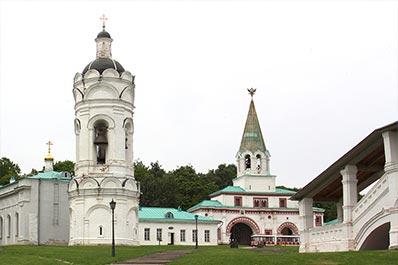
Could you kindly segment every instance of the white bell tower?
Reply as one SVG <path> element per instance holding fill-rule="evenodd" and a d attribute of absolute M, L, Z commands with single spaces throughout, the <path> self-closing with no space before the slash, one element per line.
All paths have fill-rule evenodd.
<path fill-rule="evenodd" d="M 96 36 L 96 59 L 89 63 L 82 72 L 76 74 L 74 80 L 73 93 L 75 101 L 75 116 L 76 154 L 75 176 L 70 183 L 69 190 L 70 216 L 70 245 L 111 244 L 112 234 L 112 212 L 109 204 L 113 199 L 116 203 L 115 214 L 115 244 L 132 245 L 138 245 L 137 231 L 138 227 L 138 212 L 140 188 L 134 177 L 133 158 L 133 136 L 134 128 L 133 121 L 134 99 L 134 76 L 123 68 L 121 64 L 112 58 L 111 47 L 112 39 L 110 35 L 105 29 L 105 19 L 103 15 L 103 30 Z"/>

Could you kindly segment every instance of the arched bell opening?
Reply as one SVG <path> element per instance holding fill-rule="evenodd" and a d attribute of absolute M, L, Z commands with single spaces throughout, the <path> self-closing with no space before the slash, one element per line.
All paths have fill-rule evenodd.
<path fill-rule="evenodd" d="M 94 132 L 95 136 L 94 139 L 95 151 L 96 149 L 97 164 L 105 164 L 106 162 L 106 158 L 108 142 L 108 135 L 107 137 L 108 129 L 108 125 L 106 121 L 102 120 L 99 120 L 94 123 Z"/>

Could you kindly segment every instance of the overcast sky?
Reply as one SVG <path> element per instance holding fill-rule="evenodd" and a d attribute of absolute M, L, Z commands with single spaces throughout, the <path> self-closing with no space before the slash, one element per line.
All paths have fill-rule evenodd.
<path fill-rule="evenodd" d="M 95 58 L 95 37 L 101 29 L 100 16 L 104 13 L 108 17 L 107 28 L 113 39 L 112 56 L 136 77 L 134 157 L 148 164 L 157 160 L 167 171 L 190 163 L 199 172 L 206 172 L 222 163 L 235 163 L 235 155 L 239 148 L 250 101 L 246 88 L 258 88 L 254 99 L 266 145 L 271 154 L 271 173 L 277 175 L 277 185 L 302 187 L 375 129 L 398 120 L 397 56 L 398 42 L 398 3 L 394 1 L 233 1 L 0 1 L 0 156 L 5 156 L 18 163 L 24 173 L 43 168 L 48 139 L 54 143 L 52 151 L 56 161 L 75 158 L 73 77 Z"/>

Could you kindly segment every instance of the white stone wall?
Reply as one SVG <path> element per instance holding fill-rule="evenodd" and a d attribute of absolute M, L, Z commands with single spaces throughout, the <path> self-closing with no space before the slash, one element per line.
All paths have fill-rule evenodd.
<path fill-rule="evenodd" d="M 167 245 L 171 243 L 171 233 L 175 234 L 174 235 L 174 245 L 195 245 L 195 241 L 193 241 L 192 233 L 196 229 L 195 222 L 159 222 L 141 221 L 139 229 L 139 237 L 140 245 L 158 245 L 159 243 L 157 239 L 157 229 L 162 229 L 162 240 L 160 243 L 162 245 Z M 211 245 L 217 245 L 217 231 L 218 223 L 206 223 L 198 222 L 198 246 Z M 145 228 L 149 228 L 150 234 L 150 240 L 145 240 L 144 235 Z M 181 230 L 185 230 L 185 241 L 181 241 L 180 239 Z M 209 230 L 209 242 L 205 242 L 205 230 Z"/>

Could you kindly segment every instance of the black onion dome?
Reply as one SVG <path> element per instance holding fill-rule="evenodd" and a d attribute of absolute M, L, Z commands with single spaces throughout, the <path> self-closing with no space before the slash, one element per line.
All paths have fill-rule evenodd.
<path fill-rule="evenodd" d="M 105 30 L 104 28 L 103 31 L 102 30 L 99 34 L 98 32 L 97 38 L 111 38 L 110 34 L 106 31 Z"/>
<path fill-rule="evenodd" d="M 96 70 L 101 74 L 102 74 L 104 70 L 109 69 L 109 68 L 114 69 L 119 72 L 119 74 L 123 73 L 125 70 L 121 64 L 115 60 L 108 58 L 97 58 L 97 59 L 88 64 L 84 69 L 82 73 L 83 76 L 88 70 L 94 69 Z"/>

